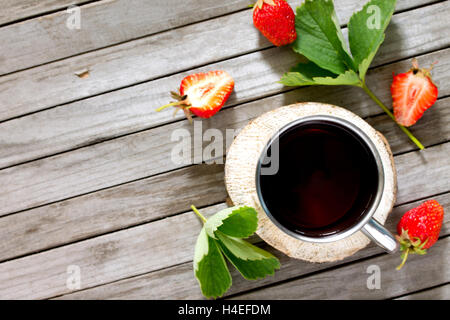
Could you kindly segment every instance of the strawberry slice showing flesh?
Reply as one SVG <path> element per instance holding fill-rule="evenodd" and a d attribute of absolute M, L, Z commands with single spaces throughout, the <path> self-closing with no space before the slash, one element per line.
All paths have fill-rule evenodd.
<path fill-rule="evenodd" d="M 186 104 L 190 106 L 189 109 L 193 114 L 203 118 L 209 118 L 219 111 L 226 101 L 234 88 L 234 80 L 229 74 L 224 71 L 211 71 L 207 73 L 199 73 L 188 76 L 183 79 L 180 86 L 180 96 L 186 96 Z"/>
<path fill-rule="evenodd" d="M 202 118 L 209 118 L 219 111 L 226 102 L 234 88 L 234 80 L 227 72 L 219 70 L 205 73 L 198 73 L 186 76 L 181 82 L 179 93 L 171 91 L 171 95 L 176 101 L 169 103 L 155 110 L 160 111 L 168 107 L 173 106 L 177 108 L 176 110 L 183 110 L 189 121 L 192 122 L 192 113 Z"/>
<path fill-rule="evenodd" d="M 415 124 L 422 116 L 424 112 L 436 102 L 438 95 L 438 90 L 431 78 L 429 69 L 418 69 L 417 61 L 413 61 L 413 68 L 408 72 L 395 75 L 391 88 L 393 103 L 394 115 L 398 123 L 404 126 L 410 126 Z"/>

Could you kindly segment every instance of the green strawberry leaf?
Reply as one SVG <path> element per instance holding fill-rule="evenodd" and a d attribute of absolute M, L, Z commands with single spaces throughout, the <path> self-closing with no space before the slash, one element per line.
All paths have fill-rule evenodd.
<path fill-rule="evenodd" d="M 203 222 L 204 225 L 197 239 L 194 257 L 194 273 L 200 285 L 203 295 L 208 298 L 216 298 L 222 296 L 229 288 L 232 282 L 223 253 L 246 279 L 255 279 L 262 278 L 269 274 L 273 274 L 275 269 L 279 268 L 280 264 L 277 258 L 265 251 L 248 243 L 240 238 L 249 236 L 255 232 L 258 224 L 257 213 L 255 209 L 247 206 L 233 207 L 220 211 L 207 220 L 193 205 L 192 209 Z"/>
<path fill-rule="evenodd" d="M 298 36 L 296 40 L 293 44 L 293 50 L 303 55 L 322 68 L 339 75 L 350 69 L 357 70 L 346 46 L 336 15 L 333 2 L 329 0 L 306 0 L 297 10 L 295 25 Z"/>
<path fill-rule="evenodd" d="M 295 86 L 318 85 L 360 85 L 360 80 L 357 74 L 353 70 L 349 70 L 337 76 L 326 70 L 319 67 L 311 62 L 306 63 L 300 63 L 291 69 L 291 71 L 283 75 L 279 82 L 287 86 Z"/>
<path fill-rule="evenodd" d="M 218 230 L 229 236 L 243 238 L 249 237 L 251 235 L 256 231 L 258 223 L 257 213 L 255 209 L 247 206 L 238 206 L 229 208 L 220 211 L 210 218 L 209 218 L 205 224 L 205 229 L 208 235 L 213 238 L 216 238 L 215 233 Z"/>
<path fill-rule="evenodd" d="M 250 280 L 254 280 L 265 277 L 268 275 L 273 275 L 275 270 L 280 268 L 280 263 L 278 259 L 268 252 L 249 243 L 244 240 L 237 238 L 229 237 L 217 230 L 216 234 L 220 248 L 227 258 L 232 263 L 245 279 Z"/>
<path fill-rule="evenodd" d="M 314 63 L 310 61 L 305 62 L 301 62 L 299 63 L 295 66 L 290 69 L 290 72 L 298 72 L 310 78 L 317 77 L 336 77 L 336 74 L 333 73 L 325 69 L 323 69 L 318 66 Z"/>
<path fill-rule="evenodd" d="M 396 0 L 371 0 L 364 6 L 362 10 L 352 15 L 349 21 L 348 27 L 349 35 L 349 42 L 352 55 L 359 71 L 360 78 L 364 80 L 367 71 L 370 65 L 385 37 L 384 33 L 388 25 L 395 10 Z"/>
<path fill-rule="evenodd" d="M 318 84 L 329 85 L 354 85 L 363 89 L 374 102 L 378 104 L 392 120 L 396 121 L 394 114 L 380 101 L 366 85 L 365 76 L 370 65 L 385 37 L 384 32 L 389 23 L 395 8 L 396 0 L 372 0 L 365 5 L 363 9 L 352 16 L 348 24 L 350 49 L 354 58 L 351 57 L 345 45 L 344 39 L 337 20 L 332 0 L 307 0 L 298 8 L 295 23 L 298 37 L 293 44 L 293 50 L 301 54 L 317 65 L 318 68 L 327 70 L 339 76 L 323 76 L 323 72 L 312 74 L 313 69 L 305 68 L 305 73 L 295 71 L 284 74 L 280 82 L 288 86 L 301 86 Z M 408 129 L 397 123 L 400 128 L 419 149 L 423 151 L 424 147 L 420 142 Z M 360 78 L 356 81 L 356 74 Z"/>
<path fill-rule="evenodd" d="M 217 241 L 207 235 L 205 228 L 202 228 L 196 242 L 194 258 L 194 273 L 200 285 L 201 290 L 204 296 L 208 298 L 216 298 L 221 296 L 228 290 L 232 283 L 232 280 L 224 258 L 218 246 Z"/>

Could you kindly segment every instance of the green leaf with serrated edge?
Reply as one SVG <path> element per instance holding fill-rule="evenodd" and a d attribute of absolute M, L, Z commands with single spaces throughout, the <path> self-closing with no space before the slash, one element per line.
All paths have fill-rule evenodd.
<path fill-rule="evenodd" d="M 230 287 L 232 283 L 231 276 L 227 267 L 226 262 L 219 248 L 217 241 L 207 235 L 205 228 L 202 228 L 196 242 L 194 258 L 194 273 L 200 285 L 201 290 L 204 296 L 208 298 L 216 298 L 222 296 Z"/>
<path fill-rule="evenodd" d="M 314 77 L 313 79 L 316 85 L 356 85 L 360 84 L 360 80 L 357 74 L 352 70 L 349 70 L 335 78 L 327 77 Z"/>
<path fill-rule="evenodd" d="M 315 85 L 314 81 L 312 79 L 305 76 L 298 72 L 289 72 L 284 74 L 279 82 L 284 85 L 287 86 L 302 86 Z"/>
<path fill-rule="evenodd" d="M 295 86 L 318 85 L 359 85 L 361 82 L 357 74 L 353 70 L 349 70 L 344 73 L 336 77 L 313 77 L 311 78 L 299 72 L 289 72 L 283 75 L 279 82 L 287 86 Z"/>
<path fill-rule="evenodd" d="M 273 275 L 275 270 L 280 268 L 280 263 L 278 259 L 268 252 L 249 243 L 244 240 L 237 238 L 229 237 L 217 230 L 216 234 L 218 239 L 218 243 L 222 251 L 231 263 L 232 263 L 245 279 L 250 280 L 254 280 L 265 277 L 268 275 Z"/>
<path fill-rule="evenodd" d="M 250 236 L 256 231 L 258 223 L 257 214 L 256 210 L 253 208 L 245 206 L 235 206 L 220 211 L 208 219 L 205 225 L 205 230 L 210 237 L 216 238 L 215 234 L 216 230 L 219 230 L 225 234 L 234 237 L 245 238 Z"/>
<path fill-rule="evenodd" d="M 362 9 L 362 10 L 352 15 L 348 23 L 349 41 L 351 51 L 355 63 L 358 67 L 360 78 L 364 80 L 367 71 L 374 57 L 385 37 L 384 33 L 388 25 L 395 10 L 396 0 L 370 0 Z"/>
<path fill-rule="evenodd" d="M 336 74 L 333 73 L 325 69 L 321 68 L 314 63 L 310 61 L 306 61 L 308 62 L 301 62 L 299 63 L 295 66 L 290 69 L 290 72 L 298 72 L 305 76 L 309 78 L 318 77 L 336 77 Z"/>
<path fill-rule="evenodd" d="M 294 51 L 302 54 L 319 66 L 336 74 L 341 74 L 350 69 L 357 70 L 352 58 L 347 50 L 343 35 L 338 22 L 332 0 L 306 0 L 297 10 L 295 23 L 297 34 L 299 35 L 293 45 Z"/>

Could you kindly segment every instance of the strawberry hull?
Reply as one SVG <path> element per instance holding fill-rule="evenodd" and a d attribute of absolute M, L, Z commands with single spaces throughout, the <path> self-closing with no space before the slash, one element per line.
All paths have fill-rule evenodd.
<path fill-rule="evenodd" d="M 400 236 L 402 234 L 402 230 L 406 230 L 411 239 L 418 238 L 422 244 L 426 241 L 426 244 L 421 249 L 429 249 L 438 239 L 443 219 L 444 212 L 442 207 L 436 200 L 429 200 L 416 208 L 412 209 L 404 214 L 397 227 L 397 231 Z"/>
<path fill-rule="evenodd" d="M 157 109 L 158 112 L 168 107 L 172 106 L 183 110 L 190 123 L 192 119 L 191 113 L 202 118 L 210 118 L 221 109 L 229 97 L 234 88 L 234 80 L 227 72 L 219 70 L 205 73 L 198 73 L 189 75 L 182 79 L 180 86 L 179 93 L 175 92 L 171 92 L 171 96 L 176 100 Z"/>

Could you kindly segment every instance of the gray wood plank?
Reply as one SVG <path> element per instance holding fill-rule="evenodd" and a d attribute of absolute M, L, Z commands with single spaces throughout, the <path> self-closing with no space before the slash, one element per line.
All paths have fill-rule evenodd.
<path fill-rule="evenodd" d="M 192 0 L 184 1 L 182 7 L 177 0 L 159 0 L 155 1 L 135 0 L 123 0 L 115 1 L 108 0 L 99 2 L 90 3 L 80 7 L 80 28 L 71 30 L 65 25 L 71 14 L 64 10 L 38 18 L 25 21 L 21 23 L 9 25 L 0 29 L 0 39 L 3 44 L 0 56 L 0 74 L 7 73 L 31 67 L 100 48 L 174 28 L 245 8 L 248 2 L 241 0 L 235 0 L 213 3 L 207 0 Z"/>
<path fill-rule="evenodd" d="M 0 121 L 47 108 L 164 76 L 240 55 L 271 46 L 268 42 L 261 37 L 252 25 L 250 11 L 235 14 L 196 24 L 116 46 L 100 50 L 6 76 L 0 78 Z M 375 65 L 412 56 L 450 46 L 450 23 L 446 17 L 450 12 L 450 6 L 447 2 L 395 15 L 387 33 L 387 38 L 374 62 Z M 279 80 L 278 74 L 287 71 L 292 65 L 291 61 L 296 58 L 288 48 L 272 49 L 272 55 L 279 55 L 278 60 L 262 61 L 251 70 L 249 77 L 256 71 L 278 66 L 277 77 L 271 76 L 269 80 L 273 82 Z M 167 91 L 159 91 L 149 101 L 149 108 L 167 101 Z M 346 0 L 342 2 L 342 9 L 337 12 L 349 14 L 351 7 L 357 5 L 355 1 Z M 74 72 L 90 69 L 90 77 L 82 79 L 77 77 Z M 231 69 L 228 62 L 213 67 Z M 178 76 L 171 90 L 179 85 L 180 77 Z M 402 0 L 398 3 L 407 6 L 411 1 Z M 207 43 L 209 50 L 197 50 Z M 230 32 L 230 26 L 240 32 Z M 278 89 L 279 85 L 267 89 Z M 166 121 L 171 119 L 165 116 Z"/>
<path fill-rule="evenodd" d="M 401 271 L 396 271 L 395 268 L 398 263 L 398 255 L 384 255 L 347 266 L 308 277 L 273 286 L 249 293 L 237 296 L 236 299 L 253 299 L 257 300 L 264 299 L 383 299 L 388 298 L 440 284 L 450 281 L 450 271 L 448 267 L 450 260 L 448 253 L 450 248 L 450 238 L 446 237 L 435 244 L 433 248 L 428 251 L 427 255 L 421 256 L 416 256 L 408 261 Z M 367 273 L 368 267 L 374 265 L 380 267 L 381 281 L 381 288 L 371 290 L 367 288 L 367 279 L 371 275 Z"/>
<path fill-rule="evenodd" d="M 222 165 L 197 165 L 112 188 L 20 213 L 0 218 L 0 233 L 2 237 L 0 244 L 0 261 L 5 260 L 88 238 L 158 219 L 183 212 L 192 204 L 202 207 L 226 201 L 226 192 L 223 180 L 224 174 Z"/>
<path fill-rule="evenodd" d="M 192 202 L 197 206 L 202 207 L 225 201 L 227 196 L 223 181 L 223 165 L 202 165 L 189 167 L 158 176 L 129 183 L 97 192 L 29 210 L 16 214 L 10 215 L 0 219 L 0 234 L 6 235 L 0 245 L 0 261 L 43 250 L 150 221 L 181 212 L 190 206 Z M 427 146 L 445 141 L 450 138 L 449 126 L 441 126 L 441 122 L 446 124 L 450 114 L 450 97 L 441 100 L 434 106 L 434 110 L 424 116 L 415 132 Z M 374 126 L 389 138 L 394 153 L 410 151 L 413 147 L 402 133 L 396 134 L 391 119 L 385 114 L 368 119 Z M 440 127 L 446 132 L 435 134 Z"/>
<path fill-rule="evenodd" d="M 132 274 L 143 273 L 153 269 L 158 269 L 177 263 L 186 261 L 193 253 L 196 238 L 194 234 L 200 230 L 202 223 L 192 211 L 184 214 L 156 221 L 151 223 L 73 244 L 68 247 L 62 247 L 0 264 L 0 298 L 4 299 L 8 297 L 12 299 L 27 297 L 37 299 L 60 294 L 66 292 L 66 270 L 69 265 L 75 265 L 81 267 L 82 287 L 98 284 L 122 277 L 132 269 Z M 201 211 L 209 216 L 227 205 L 220 204 Z M 180 257 L 179 252 L 186 258 Z"/>
<path fill-rule="evenodd" d="M 79 5 L 87 0 L 2 0 L 2 9 L 0 12 L 0 25 L 13 22 L 19 20 L 48 13 L 49 12 L 57 10 L 64 10 L 71 5 Z"/>
<path fill-rule="evenodd" d="M 154 271 L 190 261 L 192 258 L 194 245 L 201 223 L 192 212 L 182 214 L 94 238 L 9 261 L 0 264 L 0 298 L 43 298 L 65 294 L 70 291 L 66 286 L 66 270 L 69 265 L 80 266 L 82 279 L 82 288 L 87 288 Z M 421 197 L 426 197 L 443 191 L 442 184 L 438 179 L 445 179 L 440 168 L 443 159 L 450 149 L 450 143 L 430 148 L 420 153 L 428 162 L 421 167 L 427 175 L 406 172 L 400 181 L 403 194 L 409 194 L 408 190 L 414 191 L 417 185 L 423 185 Z M 400 171 L 410 163 L 414 163 L 419 151 L 402 155 L 402 161 L 396 163 Z M 220 204 L 205 210 L 209 215 L 219 208 L 223 208 L 226 204 Z M 405 177 L 410 173 L 409 180 Z M 435 187 L 441 187 L 438 192 Z"/>
<path fill-rule="evenodd" d="M 101 141 L 129 133 L 135 132 L 173 120 L 172 116 L 173 112 L 167 111 L 159 113 L 154 111 L 156 106 L 165 104 L 169 99 L 168 92 L 177 86 L 181 78 L 188 73 L 183 73 L 129 88 L 105 94 L 9 121 L 0 124 L 0 168 L 69 150 L 76 147 L 84 146 L 96 141 Z M 290 50 L 274 49 L 248 55 L 196 70 L 205 71 L 210 68 L 222 68 L 228 70 L 235 79 L 236 85 L 235 92 L 227 103 L 228 107 L 271 94 L 282 92 L 287 89 L 276 82 L 289 67 L 295 64 L 298 58 Z M 439 60 L 433 73 L 435 81 L 439 87 L 439 96 L 445 96 L 450 94 L 450 52 L 450 48 L 419 57 L 421 64 L 425 66 Z M 411 67 L 410 59 L 373 70 L 369 75 L 368 83 L 374 88 L 381 99 L 390 105 L 390 92 L 386 85 L 392 81 L 392 72 L 403 72 Z M 300 93 L 313 90 L 318 93 L 324 88 L 300 89 L 298 96 L 304 96 Z M 332 102 L 345 105 L 350 98 L 339 100 L 327 99 Z M 363 92 L 358 92 L 358 98 L 368 100 Z M 324 99 L 320 94 L 315 94 L 310 99 Z M 363 109 L 368 102 L 359 103 Z M 182 119 L 183 115 L 179 113 L 176 119 Z M 426 32 L 422 36 L 427 37 Z M 336 90 L 342 90 L 341 86 Z"/>
<path fill-rule="evenodd" d="M 448 124 L 450 121 L 450 98 L 444 98 L 437 101 L 435 105 L 430 109 L 423 116 L 410 130 L 420 141 L 426 145 L 448 141 L 450 137 L 450 129 Z M 375 117 L 370 117 L 365 120 L 383 134 L 387 138 L 394 153 L 400 153 L 405 152 L 411 149 L 410 139 L 404 134 L 398 126 L 392 126 L 392 120 L 386 115 L 383 114 Z M 434 139 L 439 136 L 438 140 Z"/>
<path fill-rule="evenodd" d="M 65 9 L 71 5 L 78 5 L 89 2 L 94 2 L 90 0 L 10 0 L 3 0 L 2 3 L 3 9 L 0 13 L 0 25 L 35 16 L 46 14 L 48 12 Z M 215 8 L 219 7 L 217 14 L 218 15 L 224 14 L 240 10 L 245 9 L 249 3 L 248 1 L 241 0 L 232 2 L 232 5 L 226 6 L 226 8 L 222 8 L 225 4 L 217 3 Z M 408 2 L 404 1 L 400 1 L 397 8 L 399 10 L 406 10 L 421 5 L 431 4 L 437 0 L 414 0 Z M 346 1 L 336 1 L 335 7 L 340 11 L 349 12 L 352 10 L 359 10 L 362 5 L 355 7 L 353 4 Z M 204 10 L 206 9 L 199 6 L 207 4 L 205 3 L 192 2 L 187 4 L 191 6 L 198 6 L 198 10 Z M 290 3 L 294 9 L 298 2 L 290 1 Z M 188 17 L 182 17 L 186 19 Z"/>
<path fill-rule="evenodd" d="M 88 289 L 74 292 L 58 298 L 61 299 L 202 299 L 203 297 L 199 289 L 198 284 L 192 273 L 192 262 L 190 262 L 161 270 Z M 381 249 L 372 244 L 345 260 L 332 263 L 314 264 L 289 258 L 267 245 L 262 246 L 279 257 L 282 267 L 271 277 L 256 281 L 246 281 L 232 268 L 233 285 L 226 295 L 233 295 L 263 286 L 301 276 L 353 261 L 355 261 L 381 253 Z M 418 205 L 421 201 L 416 202 L 394 208 L 386 223 L 386 227 L 395 233 L 396 224 L 404 212 Z M 448 194 L 435 197 L 446 209 L 450 207 L 450 198 Z M 447 235 L 450 231 L 450 217 L 446 215 L 441 235 Z M 394 263 L 398 263 L 400 258 L 398 254 Z"/>
<path fill-rule="evenodd" d="M 194 137 L 194 130 L 201 132 L 186 121 L 182 121 L 86 147 L 69 152 L 9 168 L 0 171 L 0 182 L 4 187 L 0 197 L 0 215 L 6 214 L 57 201 L 138 179 L 180 168 L 183 164 L 172 162 L 169 157 L 174 147 L 181 142 L 171 138 L 175 130 L 187 130 Z M 226 129 L 240 129 L 250 120 L 265 112 L 286 104 L 293 103 L 299 100 L 328 102 L 344 106 L 363 117 L 381 113 L 379 107 L 367 98 L 359 88 L 346 87 L 318 88 L 310 87 L 246 104 L 222 111 L 213 117 L 197 123 L 205 131 L 210 128 L 217 129 L 225 134 Z M 381 94 L 389 95 L 389 91 L 381 83 L 373 89 L 377 94 L 381 90 Z M 200 144 L 191 146 L 193 156 Z M 189 163 L 192 159 L 185 153 L 184 160 Z M 56 140 L 52 142 L 59 145 L 61 140 Z M 204 142 L 205 147 L 210 142 Z"/>
<path fill-rule="evenodd" d="M 433 184 L 435 188 L 441 188 L 437 193 L 450 190 L 450 159 L 447 154 L 450 154 L 450 143 L 446 143 L 429 149 L 436 152 L 417 152 L 395 156 L 395 164 L 398 176 L 397 179 L 398 183 L 397 200 L 400 203 L 414 200 L 423 197 L 423 190 L 429 187 L 428 184 Z M 414 178 L 424 174 L 427 179 L 422 181 Z M 430 164 L 434 164 L 435 168 L 434 172 L 428 170 Z M 437 150 L 441 150 L 442 154 L 438 154 Z M 411 186 L 409 185 L 413 180 L 414 182 Z"/>
<path fill-rule="evenodd" d="M 398 298 L 398 300 L 450 300 L 450 284 L 446 284 L 448 285 L 445 285 L 430 289 L 415 293 Z"/>

